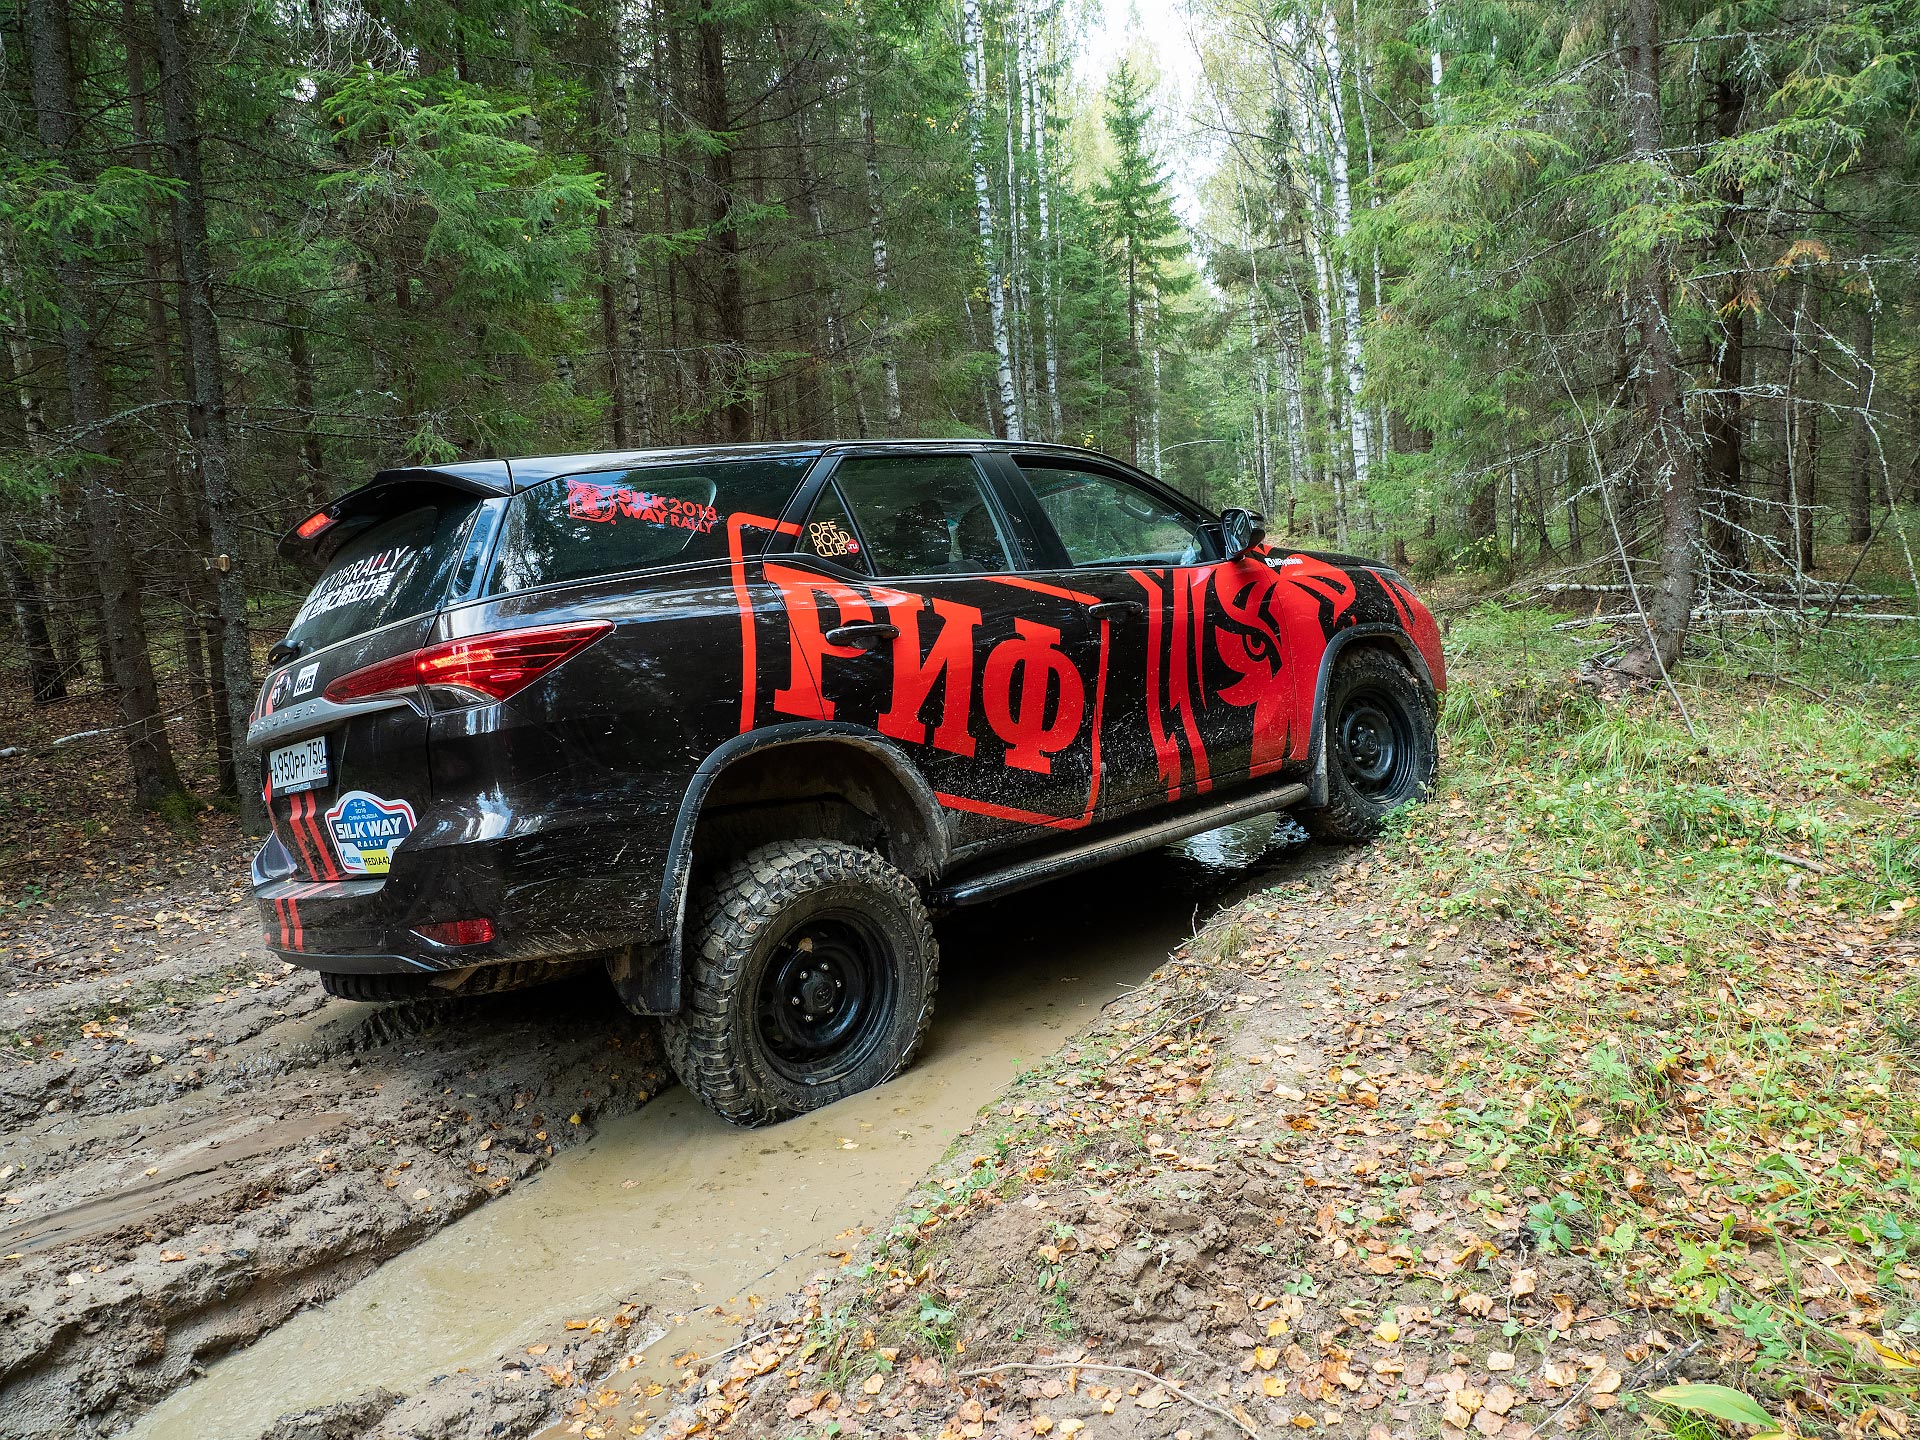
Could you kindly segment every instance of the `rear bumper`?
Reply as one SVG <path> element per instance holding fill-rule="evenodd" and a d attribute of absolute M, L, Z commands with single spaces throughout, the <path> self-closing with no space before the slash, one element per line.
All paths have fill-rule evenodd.
<path fill-rule="evenodd" d="M 389 875 L 323 882 L 306 881 L 278 837 L 270 835 L 252 862 L 252 887 L 261 914 L 263 943 L 280 958 L 308 969 L 350 974 L 433 972 L 514 961 L 569 959 L 646 940 L 643 928 L 651 906 L 630 904 L 629 886 L 609 887 L 605 877 L 571 873 L 564 867 L 517 865 L 508 841 L 396 850 Z M 419 933 L 420 927 L 478 917 L 493 921 L 495 937 L 482 945 L 446 945 Z"/>

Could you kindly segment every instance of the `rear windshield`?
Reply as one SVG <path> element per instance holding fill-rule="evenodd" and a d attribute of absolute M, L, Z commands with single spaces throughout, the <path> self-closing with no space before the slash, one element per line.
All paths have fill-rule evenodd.
<path fill-rule="evenodd" d="M 461 555 L 463 530 L 479 502 L 475 497 L 448 491 L 420 496 L 419 503 L 376 524 L 346 542 L 331 559 L 297 615 L 285 639 L 307 653 L 438 607 Z"/>
<path fill-rule="evenodd" d="M 727 554 L 727 517 L 741 513 L 777 520 L 809 464 L 811 456 L 652 466 L 563 477 L 537 486 L 515 497 L 509 506 L 489 584 L 494 594 L 590 577 L 720 558 Z"/>

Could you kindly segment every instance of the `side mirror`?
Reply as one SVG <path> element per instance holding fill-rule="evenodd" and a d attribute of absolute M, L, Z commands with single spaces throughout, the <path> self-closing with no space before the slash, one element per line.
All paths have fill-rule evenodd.
<path fill-rule="evenodd" d="M 1222 533 L 1228 560 L 1239 560 L 1264 541 L 1266 534 L 1263 518 L 1246 508 L 1232 507 L 1223 511 L 1221 517 Z"/>

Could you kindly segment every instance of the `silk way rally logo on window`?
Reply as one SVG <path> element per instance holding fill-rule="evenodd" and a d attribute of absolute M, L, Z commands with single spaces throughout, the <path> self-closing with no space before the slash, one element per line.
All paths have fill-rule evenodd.
<path fill-rule="evenodd" d="M 404 800 L 387 800 L 357 789 L 344 794 L 326 813 L 326 819 L 345 872 L 359 876 L 385 876 L 389 871 L 393 849 L 410 834 L 416 823 L 412 807 Z"/>

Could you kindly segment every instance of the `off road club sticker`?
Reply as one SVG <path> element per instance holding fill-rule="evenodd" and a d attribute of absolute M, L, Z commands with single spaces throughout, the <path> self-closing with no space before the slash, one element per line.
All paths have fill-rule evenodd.
<path fill-rule="evenodd" d="M 409 836 L 416 823 L 412 808 L 405 800 L 389 800 L 356 789 L 345 794 L 326 812 L 327 826 L 345 874 L 357 876 L 385 876 L 389 871 L 393 849 Z"/>

